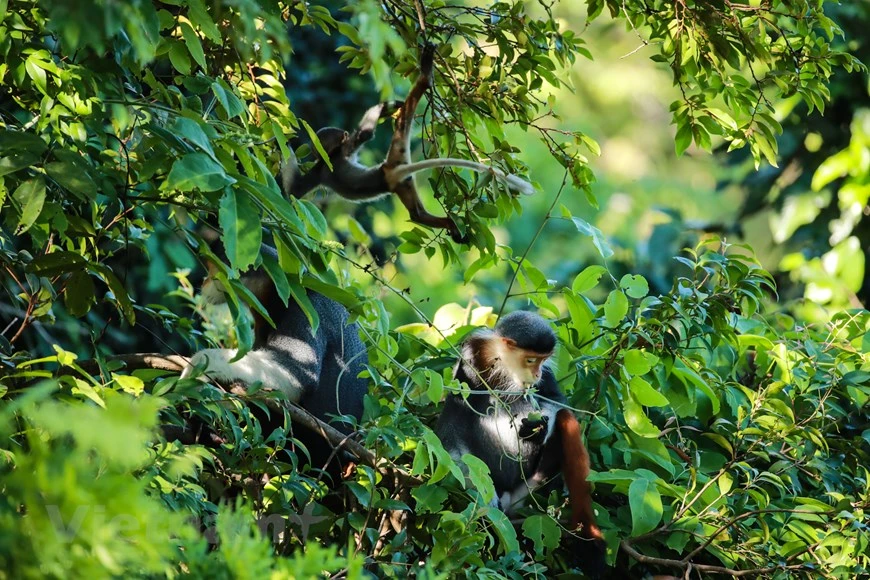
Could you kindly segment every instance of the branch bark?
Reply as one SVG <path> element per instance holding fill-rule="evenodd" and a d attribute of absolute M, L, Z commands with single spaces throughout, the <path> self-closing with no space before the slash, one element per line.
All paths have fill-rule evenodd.
<path fill-rule="evenodd" d="M 352 455 L 358 462 L 369 466 L 403 486 L 420 486 L 423 482 L 400 468 L 388 464 L 359 443 L 330 425 L 320 420 L 302 407 L 289 401 L 278 401 L 271 399 L 265 403 L 279 410 L 286 410 L 295 423 L 321 435 L 336 449 L 341 449 Z M 176 355 L 166 355 L 159 353 L 137 353 L 105 357 L 107 362 L 119 361 L 123 363 L 128 371 L 147 368 L 177 372 L 182 371 L 188 364 L 188 357 Z M 89 360 L 80 362 L 80 368 L 90 373 L 97 373 L 101 370 L 97 360 Z M 235 387 L 228 391 L 243 398 L 246 394 L 243 388 Z M 185 442 L 185 433 L 179 432 L 166 433 L 177 437 L 180 441 Z"/>

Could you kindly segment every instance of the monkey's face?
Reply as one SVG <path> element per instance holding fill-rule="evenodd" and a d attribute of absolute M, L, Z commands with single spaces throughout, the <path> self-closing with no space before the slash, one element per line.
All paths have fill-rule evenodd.
<path fill-rule="evenodd" d="M 515 341 L 507 338 L 502 338 L 503 348 L 502 361 L 505 368 L 523 388 L 530 388 L 539 382 L 541 378 L 544 364 L 553 353 L 542 353 L 519 347 Z"/>

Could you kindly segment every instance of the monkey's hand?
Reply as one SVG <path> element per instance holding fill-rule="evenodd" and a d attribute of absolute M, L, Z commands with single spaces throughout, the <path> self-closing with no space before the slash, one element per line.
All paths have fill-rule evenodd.
<path fill-rule="evenodd" d="M 527 417 L 522 419 L 519 434 L 521 438 L 527 440 L 532 443 L 539 444 L 543 442 L 548 431 L 549 416 L 538 414 L 532 414 Z"/>

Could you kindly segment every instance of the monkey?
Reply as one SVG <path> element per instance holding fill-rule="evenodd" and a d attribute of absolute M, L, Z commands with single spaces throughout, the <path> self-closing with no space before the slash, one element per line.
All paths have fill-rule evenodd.
<path fill-rule="evenodd" d="M 358 324 L 348 322 L 349 312 L 341 304 L 317 292 L 308 291 L 307 296 L 319 316 L 319 326 L 315 332 L 299 305 L 292 299 L 285 303 L 279 297 L 269 276 L 262 266 L 242 274 L 241 281 L 258 299 L 275 324 L 273 329 L 259 313 L 254 311 L 254 348 L 237 361 L 231 362 L 237 351 L 233 349 L 204 349 L 193 355 L 180 378 L 192 377 L 198 370 L 207 378 L 226 384 L 243 383 L 249 386 L 259 380 L 265 387 L 278 389 L 292 402 L 297 403 L 321 421 L 330 422 L 333 416 L 350 416 L 357 420 L 362 418 L 364 397 L 368 391 L 368 381 L 359 376 L 369 362 L 367 351 L 359 336 Z M 222 304 L 227 300 L 222 283 L 214 277 L 219 267 L 209 259 L 207 264 L 209 273 L 200 290 L 205 303 Z M 328 443 L 318 435 L 294 430 L 294 434 L 308 449 L 315 461 L 331 456 Z M 261 255 L 277 260 L 277 250 L 264 244 L 261 248 Z M 212 244 L 214 256 L 222 260 L 224 255 L 220 241 Z M 333 422 L 333 426 L 345 433 L 350 432 L 346 422 Z"/>
<path fill-rule="evenodd" d="M 332 169 L 320 158 L 305 175 L 300 175 L 298 163 L 294 155 L 282 166 L 277 179 L 285 196 L 299 198 L 318 186 L 325 186 L 351 201 L 370 201 L 394 192 L 409 212 L 411 221 L 430 227 L 446 229 L 455 243 L 465 243 L 467 240 L 450 216 L 438 217 L 428 212 L 423 205 L 413 179 L 415 173 L 429 169 L 443 167 L 459 167 L 492 174 L 512 189 L 524 194 L 534 194 L 534 189 L 530 183 L 514 175 L 509 175 L 498 169 L 473 161 L 454 158 L 435 158 L 412 163 L 410 153 L 410 132 L 415 110 L 426 90 L 433 86 L 434 45 L 427 44 L 421 54 L 421 73 L 404 102 L 389 102 L 376 105 L 367 110 L 357 128 L 351 133 L 335 127 L 325 127 L 317 131 L 317 136 L 331 163 Z M 388 116 L 398 108 L 392 140 L 385 160 L 377 166 L 367 167 L 358 163 L 356 157 L 361 146 L 372 138 L 379 119 Z"/>
<path fill-rule="evenodd" d="M 570 528 L 579 531 L 583 541 L 580 547 L 586 557 L 582 567 L 595 576 L 603 572 L 605 545 L 591 505 L 590 487 L 587 478 L 589 471 L 589 456 L 581 438 L 579 422 L 566 406 L 567 401 L 547 363 L 556 346 L 556 335 L 551 325 L 539 315 L 525 311 L 516 311 L 500 318 L 493 330 L 486 329 L 475 331 L 463 341 L 454 374 L 459 381 L 467 384 L 471 391 L 466 400 L 459 394 L 448 394 L 435 429 L 445 448 L 456 460 L 466 453 L 476 456 L 488 465 L 496 493 L 492 504 L 510 514 L 532 490 L 551 480 L 561 472 L 568 491 L 571 509 Z"/>

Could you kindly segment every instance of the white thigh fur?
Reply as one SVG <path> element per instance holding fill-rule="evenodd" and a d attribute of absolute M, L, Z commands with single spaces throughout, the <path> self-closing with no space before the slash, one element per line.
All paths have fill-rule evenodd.
<path fill-rule="evenodd" d="M 238 381 L 249 385 L 261 380 L 264 387 L 281 391 L 293 402 L 298 402 L 304 393 L 304 387 L 293 374 L 272 358 L 267 350 L 253 350 L 237 361 L 229 362 L 236 354 L 236 349 L 206 349 L 196 353 L 182 373 L 181 378 L 188 378 L 193 372 L 195 366 L 204 368 L 203 377 L 220 382 L 229 383 Z"/>

